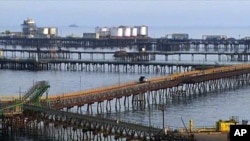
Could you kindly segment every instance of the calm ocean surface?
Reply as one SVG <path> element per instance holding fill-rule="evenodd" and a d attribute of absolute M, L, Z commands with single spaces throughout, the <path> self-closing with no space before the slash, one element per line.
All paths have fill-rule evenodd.
<path fill-rule="evenodd" d="M 128 73 L 93 72 L 77 71 L 24 71 L 0 70 L 0 95 L 3 96 L 24 94 L 26 90 L 31 87 L 34 82 L 44 80 L 49 81 L 51 87 L 48 94 L 53 95 L 67 93 L 75 91 L 107 86 L 130 81 L 137 81 L 140 75 L 144 75 L 149 78 L 162 76 L 164 74 L 150 74 Z M 229 91 L 221 93 L 212 93 L 206 96 L 199 97 L 190 101 L 183 102 L 176 104 L 168 105 L 165 114 L 165 125 L 174 128 L 184 127 L 181 121 L 181 117 L 188 127 L 189 119 L 193 119 L 195 127 L 206 126 L 215 126 L 215 122 L 220 119 L 226 120 L 233 116 L 239 116 L 240 121 L 243 119 L 250 119 L 250 113 L 248 108 L 250 107 L 250 87 L 246 87 L 233 91 Z M 250 27 L 174 27 L 149 27 L 149 36 L 154 37 L 160 37 L 166 34 L 177 33 L 188 33 L 191 38 L 202 38 L 202 35 L 209 35 L 213 34 L 220 35 L 227 35 L 228 37 L 241 38 L 246 36 L 250 36 Z M 151 109 L 150 113 L 148 110 L 140 111 L 123 112 L 118 116 L 114 113 L 106 116 L 113 118 L 119 118 L 122 120 L 149 125 L 149 118 L 152 125 L 162 127 L 162 112 L 156 109 Z M 64 28 L 59 28 L 59 35 L 68 35 L 73 33 L 80 35 L 84 32 L 94 32 L 94 27 L 88 27 L 70 28 L 66 27 Z M 0 27 L 0 32 L 6 29 L 13 31 L 21 31 L 21 27 Z M 20 140 L 26 140 L 28 141 L 37 140 L 37 138 L 29 137 L 20 137 Z M 0 48 L 4 48 L 1 45 Z"/>

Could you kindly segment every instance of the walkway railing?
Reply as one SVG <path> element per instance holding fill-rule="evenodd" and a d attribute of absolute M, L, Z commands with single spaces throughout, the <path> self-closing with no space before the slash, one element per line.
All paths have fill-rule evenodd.
<path fill-rule="evenodd" d="M 0 109 L 0 113 L 5 115 L 12 114 L 18 114 L 22 112 L 22 107 L 24 103 L 32 103 L 39 106 L 40 98 L 47 90 L 50 87 L 48 82 L 46 81 L 38 81 L 29 89 L 28 90 L 24 96 L 19 99 L 16 99 L 9 104 L 1 108 Z"/>

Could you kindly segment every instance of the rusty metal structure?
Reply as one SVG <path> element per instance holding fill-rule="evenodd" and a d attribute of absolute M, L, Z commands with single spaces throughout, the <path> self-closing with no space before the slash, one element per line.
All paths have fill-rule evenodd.
<path fill-rule="evenodd" d="M 146 137 L 150 138 L 153 140 L 157 140 L 161 138 L 163 133 L 161 129 L 153 127 L 149 128 L 149 127 L 132 123 L 122 122 L 123 121 L 108 119 L 100 116 L 96 116 L 86 115 L 80 114 L 54 110 L 50 109 L 36 107 L 28 105 L 23 106 L 28 114 L 35 119 L 39 119 L 44 123 L 44 127 L 46 132 L 45 134 L 49 136 L 54 136 L 54 138 L 61 140 L 102 140 L 109 140 L 110 136 L 115 139 L 119 141 L 119 138 L 126 138 L 131 140 L 134 139 L 141 139 L 145 140 Z M 40 120 L 33 120 L 30 124 L 40 124 L 36 122 Z"/>

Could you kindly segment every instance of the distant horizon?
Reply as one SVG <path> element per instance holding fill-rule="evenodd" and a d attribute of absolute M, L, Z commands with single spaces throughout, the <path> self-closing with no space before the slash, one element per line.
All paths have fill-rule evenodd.
<path fill-rule="evenodd" d="M 173 25 L 168 24 L 164 25 L 150 24 L 128 24 L 101 24 L 86 24 L 74 22 L 74 23 L 63 24 L 59 23 L 57 24 L 43 23 L 39 23 L 33 18 L 30 19 L 34 19 L 37 25 L 37 26 L 42 27 L 47 27 L 64 26 L 68 26 L 74 24 L 78 26 L 98 27 L 97 26 L 103 27 L 108 26 L 106 27 L 119 26 L 132 26 L 130 27 L 137 26 L 146 25 L 146 26 L 163 27 L 250 27 L 250 23 L 249 25 L 240 25 L 236 24 L 228 25 L 230 24 L 220 25 L 208 25 L 204 24 L 196 25 L 185 25 L 171 24 Z M 24 19 L 18 23 L 6 24 L 1 24 L 0 22 L 0 27 L 8 27 L 20 26 L 21 28 L 21 25 Z"/>
<path fill-rule="evenodd" d="M 1 1 L 0 18 L 0 26 L 8 25 L 13 26 L 21 24 L 25 19 L 30 18 L 35 20 L 38 26 L 56 26 L 69 25 L 74 23 L 78 25 L 87 26 L 108 26 L 129 25 L 168 26 L 246 26 L 250 26 L 250 19 L 248 15 L 249 11 L 250 1 L 242 0 L 168 0 L 164 1 L 160 0 L 153 1 L 149 0 L 142 1 L 142 0 L 78 0 L 65 0 L 61 1 L 57 0 L 47 0 L 43 1 L 33 0 L 24 0 L 20 1 L 16 0 L 9 0 L 7 1 Z"/>
<path fill-rule="evenodd" d="M 38 27 L 57 27 L 59 36 L 64 36 L 72 34 L 82 35 L 83 32 L 94 32 L 94 27 L 108 27 L 124 25 L 129 26 L 136 26 L 145 25 L 149 27 L 148 32 L 151 37 L 162 37 L 168 34 L 177 33 L 186 33 L 190 35 L 190 38 L 201 38 L 202 35 L 225 35 L 229 37 L 239 38 L 247 36 L 250 37 L 250 19 L 248 13 L 249 13 L 250 1 L 244 0 L 164 0 L 111 0 L 47 0 L 43 1 L 35 0 L 9 0 L 7 1 L 1 1 L 0 32 L 7 30 L 13 31 L 22 31 L 21 24 L 28 18 L 35 20 Z M 79 28 L 73 28 L 67 27 L 71 24 L 77 24 Z"/>
<path fill-rule="evenodd" d="M 75 23 L 69 24 L 63 24 L 53 25 L 53 26 L 49 24 L 47 25 L 41 25 L 38 23 L 36 23 L 38 27 L 58 27 L 56 26 L 61 27 L 69 27 L 69 26 L 74 24 L 78 26 L 76 27 L 72 27 L 70 28 L 86 27 L 110 27 L 127 26 L 131 26 L 129 27 L 137 26 L 141 26 L 146 24 L 135 24 L 137 25 L 128 24 L 124 25 L 126 24 L 114 25 L 115 24 L 109 25 L 94 25 L 88 24 L 90 25 L 84 24 L 79 24 Z M 145 26 L 154 27 L 181 27 L 179 28 L 184 27 L 250 27 L 250 25 L 147 25 Z M 13 25 L 1 25 L 0 23 L 0 27 L 20 27 L 21 29 L 21 24 Z"/>
<path fill-rule="evenodd" d="M 168 34 L 178 33 L 182 33 L 189 34 L 190 39 L 191 38 L 198 38 L 196 39 L 202 38 L 202 35 L 225 35 L 229 38 L 235 38 L 237 39 L 245 37 L 250 37 L 250 26 L 206 26 L 202 25 L 204 26 L 148 26 L 148 35 L 151 37 L 156 38 L 163 37 Z M 83 33 L 88 33 L 92 32 L 93 34 L 95 31 L 95 27 L 97 26 L 92 26 L 78 25 L 78 27 L 77 28 L 73 27 L 69 27 L 68 25 L 64 25 L 60 26 L 54 26 L 58 28 L 58 35 L 63 37 L 69 35 L 77 35 L 82 36 Z M 21 24 L 20 26 L 16 25 L 17 26 L 0 26 L 0 32 L 5 32 L 3 31 L 9 30 L 12 32 L 20 32 L 22 31 Z M 38 25 L 38 27 L 44 27 L 39 25 Z"/>

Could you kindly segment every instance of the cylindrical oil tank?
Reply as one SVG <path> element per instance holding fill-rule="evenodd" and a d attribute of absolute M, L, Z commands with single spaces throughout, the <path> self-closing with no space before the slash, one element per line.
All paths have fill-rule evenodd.
<path fill-rule="evenodd" d="M 117 35 L 118 37 L 122 37 L 123 35 L 123 28 L 122 27 L 118 27 Z"/>
<path fill-rule="evenodd" d="M 112 27 L 110 30 L 111 37 L 117 37 L 118 35 L 118 28 L 116 27 Z"/>
<path fill-rule="evenodd" d="M 140 34 L 138 35 L 143 36 L 145 36 L 143 37 L 148 36 L 148 26 L 143 25 L 141 26 L 140 27 Z"/>
<path fill-rule="evenodd" d="M 108 31 L 100 31 L 99 34 L 101 38 L 106 38 L 111 35 L 110 34 Z"/>
<path fill-rule="evenodd" d="M 134 26 L 134 28 L 137 28 L 137 36 L 140 36 L 140 26 Z"/>
<path fill-rule="evenodd" d="M 57 35 L 57 28 L 55 27 L 50 27 L 49 30 L 49 34 L 52 35 Z"/>
<path fill-rule="evenodd" d="M 42 33 L 47 35 L 48 33 L 49 35 L 49 28 L 45 27 L 44 29 L 43 27 Z"/>
<path fill-rule="evenodd" d="M 98 32 L 101 38 L 105 38 L 111 36 L 111 29 L 107 27 L 95 27 L 97 28 L 95 29 L 97 34 Z"/>
<path fill-rule="evenodd" d="M 133 27 L 131 32 L 131 36 L 134 37 L 138 36 L 137 35 L 138 29 L 137 27 Z"/>
<path fill-rule="evenodd" d="M 45 27 L 41 28 L 38 28 L 38 32 L 39 34 L 48 35 L 49 33 L 49 28 Z"/>
<path fill-rule="evenodd" d="M 101 27 L 100 30 L 102 32 L 106 32 L 110 29 L 106 27 L 105 27 Z"/>
<path fill-rule="evenodd" d="M 131 28 L 127 26 L 126 25 L 123 29 L 123 36 L 126 37 L 130 37 L 131 35 Z"/>

